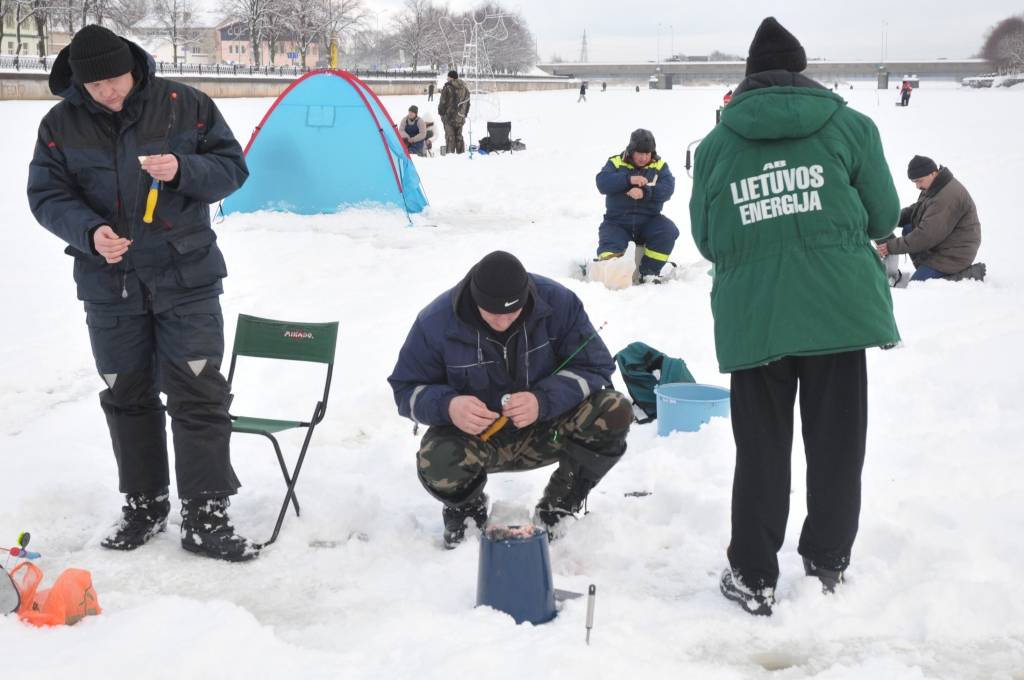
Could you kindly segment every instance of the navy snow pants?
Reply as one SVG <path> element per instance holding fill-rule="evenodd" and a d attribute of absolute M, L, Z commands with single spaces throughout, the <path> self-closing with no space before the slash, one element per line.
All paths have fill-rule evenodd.
<path fill-rule="evenodd" d="M 232 495 L 240 485 L 229 460 L 231 422 L 228 413 L 229 385 L 220 370 L 224 349 L 223 319 L 218 297 L 180 304 L 166 312 L 131 315 L 109 315 L 89 311 L 87 321 L 95 364 L 108 388 L 100 393 L 100 404 L 106 416 L 119 473 L 119 488 L 122 493 L 156 492 L 168 487 L 168 457 L 166 444 L 164 407 L 159 392 L 167 394 L 166 412 L 171 416 L 178 492 L 181 499 Z"/>
<path fill-rule="evenodd" d="M 640 263 L 640 275 L 658 274 L 668 260 L 680 231 L 671 220 L 663 215 L 659 214 L 645 218 L 636 218 L 632 224 L 621 220 L 610 220 L 606 217 L 599 227 L 599 243 L 597 251 L 599 257 L 605 253 L 623 253 L 631 240 L 644 248 L 644 255 Z"/>

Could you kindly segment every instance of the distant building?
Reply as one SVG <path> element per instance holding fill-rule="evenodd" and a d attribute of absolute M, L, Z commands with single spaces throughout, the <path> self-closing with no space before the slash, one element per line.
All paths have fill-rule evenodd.
<path fill-rule="evenodd" d="M 218 27 L 222 22 L 221 17 L 216 13 L 196 12 L 187 23 L 177 28 L 177 62 L 201 65 L 220 63 L 218 55 Z M 174 42 L 167 27 L 152 17 L 147 17 L 133 26 L 128 37 L 139 44 L 159 62 L 174 63 L 175 57 Z"/>
<path fill-rule="evenodd" d="M 228 21 L 218 25 L 219 62 L 229 64 L 250 65 L 255 64 L 252 52 L 252 46 L 248 30 L 242 23 Z M 260 64 L 278 66 L 302 66 L 300 47 L 297 42 L 286 36 L 274 42 L 274 54 L 270 54 L 270 43 L 264 40 L 261 46 Z M 320 62 L 320 46 L 314 42 L 307 49 L 306 63 L 312 68 Z"/>
<path fill-rule="evenodd" d="M 18 54 L 22 56 L 37 57 L 51 53 L 47 45 L 47 37 L 48 33 L 44 21 L 41 34 L 35 18 L 30 18 L 21 22 L 20 39 L 20 51 L 16 16 L 13 8 L 8 8 L 0 25 L 0 53 L 7 55 L 13 55 Z"/>

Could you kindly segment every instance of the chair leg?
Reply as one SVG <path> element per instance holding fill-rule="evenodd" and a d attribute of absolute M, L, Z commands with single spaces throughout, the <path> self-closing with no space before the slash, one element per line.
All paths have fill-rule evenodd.
<path fill-rule="evenodd" d="M 278 442 L 274 436 L 268 433 L 261 433 L 270 440 L 273 445 L 282 473 L 286 483 L 291 490 L 294 487 L 291 476 L 290 476 Z M 290 496 L 297 516 L 300 516 L 300 508 L 296 497 L 293 492 Z M 284 505 L 287 507 L 288 496 Z"/>
<path fill-rule="evenodd" d="M 308 448 L 315 426 L 316 419 L 314 418 L 311 422 L 306 435 L 293 472 L 291 478 L 288 482 L 287 494 L 283 503 L 271 538 L 263 544 L 264 547 L 269 545 L 276 541 L 287 513 L 289 499 L 296 503 L 294 489 L 306 455 Z"/>

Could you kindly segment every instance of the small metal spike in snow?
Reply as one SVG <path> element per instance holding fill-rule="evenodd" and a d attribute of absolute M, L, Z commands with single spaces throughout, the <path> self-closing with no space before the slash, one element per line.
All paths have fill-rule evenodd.
<path fill-rule="evenodd" d="M 591 584 L 588 589 L 588 595 L 586 621 L 586 644 L 589 646 L 591 630 L 593 627 L 594 612 L 596 595 L 596 584 Z"/>

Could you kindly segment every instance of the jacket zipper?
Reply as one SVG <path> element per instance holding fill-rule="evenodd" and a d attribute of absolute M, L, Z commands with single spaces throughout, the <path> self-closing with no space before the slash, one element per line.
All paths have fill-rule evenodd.
<path fill-rule="evenodd" d="M 514 380 L 508 358 L 508 345 L 512 340 L 520 331 L 518 329 L 509 337 L 505 344 L 503 344 L 492 338 L 485 338 L 489 341 L 499 345 L 502 349 L 503 357 L 508 375 Z"/>
<path fill-rule="evenodd" d="M 119 135 L 115 126 L 112 123 L 108 128 L 111 134 L 112 144 L 112 152 L 115 174 L 115 188 L 117 207 L 117 212 L 116 216 L 117 226 L 115 230 L 119 236 L 125 236 L 117 231 L 119 228 L 123 228 L 125 221 L 123 218 L 124 212 L 124 205 L 120 189 L 118 155 L 118 143 Z M 122 275 L 122 280 L 121 299 L 127 299 L 128 295 L 126 286 L 128 253 L 126 252 L 121 263 Z M 128 225 L 128 235 L 126 236 L 130 241 L 131 229 L 130 222 Z"/>

